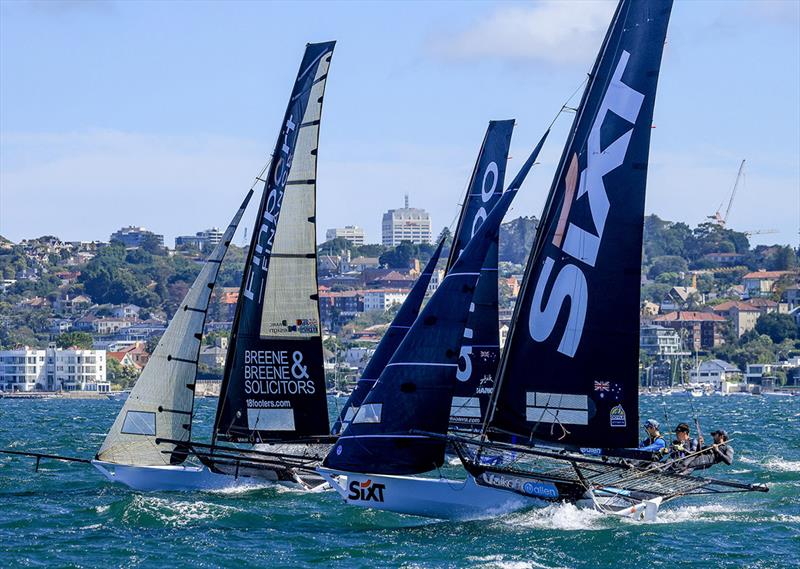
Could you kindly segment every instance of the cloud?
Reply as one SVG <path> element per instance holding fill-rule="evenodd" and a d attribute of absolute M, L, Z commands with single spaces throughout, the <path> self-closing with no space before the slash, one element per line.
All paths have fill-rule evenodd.
<path fill-rule="evenodd" d="M 568 1 L 545 0 L 525 6 L 512 5 L 499 8 L 468 28 L 451 36 L 434 42 L 433 49 L 443 56 L 458 59 L 491 58 L 528 60 L 552 64 L 578 63 L 583 64 L 596 53 L 614 11 L 615 3 L 604 1 Z"/>

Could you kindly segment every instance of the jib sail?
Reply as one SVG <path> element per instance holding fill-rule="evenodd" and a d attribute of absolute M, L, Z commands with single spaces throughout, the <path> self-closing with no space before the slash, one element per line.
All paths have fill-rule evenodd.
<path fill-rule="evenodd" d="M 156 444 L 156 438 L 184 441 L 190 441 L 197 364 L 210 297 L 223 259 L 252 194 L 251 190 L 193 283 L 172 319 L 136 383 L 97 454 L 98 460 L 122 464 L 149 466 L 179 464 L 187 458 L 186 451 L 171 443 Z"/>
<path fill-rule="evenodd" d="M 543 213 L 541 227 L 529 261 L 499 374 L 499 383 L 488 428 L 489 438 L 518 441 L 534 438 L 583 447 L 623 447 L 636 445 L 638 428 L 639 292 L 644 203 L 651 126 L 658 76 L 671 5 L 668 0 L 623 0 L 618 6 L 580 104 Z"/>
<path fill-rule="evenodd" d="M 350 422 L 357 412 L 361 404 L 400 344 L 417 317 L 433 273 L 438 262 L 444 242 L 443 239 L 433 254 L 383 336 L 357 384 L 341 411 L 332 429 L 332 434 L 339 434 L 345 425 Z"/>
<path fill-rule="evenodd" d="M 284 440 L 316 435 L 327 435 L 329 431 L 317 286 L 315 230 L 317 150 L 324 91 L 335 42 L 307 45 L 281 128 L 267 177 L 244 273 L 228 354 L 215 426 L 215 437 L 231 442 L 276 439 Z"/>
<path fill-rule="evenodd" d="M 495 235 L 487 253 L 469 310 L 463 341 L 459 353 L 459 365 L 456 371 L 456 379 L 451 406 L 450 429 L 455 430 L 479 430 L 485 417 L 499 359 L 498 276 L 498 243 Z M 510 142 L 514 124 L 514 120 L 490 121 L 469 185 L 454 237 L 447 268 L 448 272 L 464 248 L 502 195 Z"/>

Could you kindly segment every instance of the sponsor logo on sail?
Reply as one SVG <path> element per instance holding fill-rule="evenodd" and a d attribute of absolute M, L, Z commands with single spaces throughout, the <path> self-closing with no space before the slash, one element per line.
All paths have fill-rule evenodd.
<path fill-rule="evenodd" d="M 371 479 L 364 482 L 354 480 L 348 486 L 349 490 L 348 499 L 369 502 L 369 501 L 384 502 L 384 491 L 386 487 L 384 484 L 378 483 L 374 483 Z"/>
<path fill-rule="evenodd" d="M 622 406 L 623 405 L 617 405 L 610 410 L 610 427 L 626 427 L 626 413 Z"/>
<path fill-rule="evenodd" d="M 578 177 L 578 156 L 573 155 L 564 180 L 565 198 L 552 243 L 561 252 L 556 255 L 546 257 L 536 283 L 529 318 L 529 333 L 535 342 L 545 342 L 551 335 L 568 298 L 568 319 L 556 351 L 573 358 L 581 341 L 589 299 L 585 268 L 595 268 L 611 205 L 606 190 L 603 177 L 623 164 L 633 132 L 633 126 L 602 149 L 601 144 L 601 128 L 610 112 L 634 126 L 645 96 L 621 81 L 631 54 L 623 51 L 604 94 L 601 104 L 588 136 L 585 152 L 586 166 Z M 568 220 L 572 202 L 586 196 L 595 232 L 580 227 Z M 577 263 L 566 262 L 553 276 L 557 258 L 563 258 L 563 252 Z M 544 294 L 549 289 L 547 300 Z"/>
<path fill-rule="evenodd" d="M 550 483 L 537 481 L 527 480 L 517 477 L 503 475 L 495 473 L 484 472 L 479 479 L 490 486 L 507 489 L 538 498 L 549 499 L 557 499 L 559 495 L 556 486 Z"/>

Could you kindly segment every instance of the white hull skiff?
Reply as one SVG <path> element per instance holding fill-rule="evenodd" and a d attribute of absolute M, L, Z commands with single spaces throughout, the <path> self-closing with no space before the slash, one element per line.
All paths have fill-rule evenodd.
<path fill-rule="evenodd" d="M 142 491 L 182 491 L 215 490 L 273 483 L 311 491 L 320 491 L 327 488 L 327 483 L 311 488 L 306 485 L 289 481 L 279 481 L 276 472 L 268 470 L 260 470 L 258 476 L 223 474 L 213 472 L 206 466 L 177 465 L 151 466 L 125 465 L 96 460 L 90 461 L 109 481 L 123 484 L 135 490 Z"/>
<path fill-rule="evenodd" d="M 212 473 L 206 466 L 175 465 L 153 466 L 125 465 L 93 460 L 92 463 L 109 481 L 123 484 L 135 490 L 144 491 L 185 491 L 221 489 L 246 485 L 255 483 L 256 479 Z M 267 480 L 258 478 L 259 483 Z"/>
<path fill-rule="evenodd" d="M 466 520 L 493 517 L 532 507 L 552 506 L 552 502 L 532 497 L 526 497 L 510 491 L 477 484 L 474 478 L 468 473 L 466 479 L 425 478 L 417 477 L 352 473 L 320 468 L 316 469 L 347 504 L 430 518 Z M 597 510 L 605 514 L 641 521 L 655 521 L 662 499 L 658 498 L 635 503 L 623 499 L 612 490 L 595 494 L 590 492 L 575 504 L 580 507 Z"/>
<path fill-rule="evenodd" d="M 503 514 L 534 506 L 545 506 L 546 502 L 533 498 L 528 498 L 505 491 L 478 485 L 472 476 L 467 475 L 466 479 L 427 478 L 404 476 L 365 474 L 337 471 L 324 468 L 316 469 L 339 494 L 347 504 L 407 514 L 440 519 L 475 519 Z"/>

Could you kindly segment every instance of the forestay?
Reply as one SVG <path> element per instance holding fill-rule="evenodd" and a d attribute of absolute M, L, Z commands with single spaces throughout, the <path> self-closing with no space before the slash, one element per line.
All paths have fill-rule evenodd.
<path fill-rule="evenodd" d="M 197 362 L 202 341 L 202 334 L 212 290 L 222 261 L 253 192 L 251 189 L 233 219 L 209 257 L 183 300 L 137 381 L 97 454 L 97 460 L 120 464 L 150 466 L 180 464 L 187 456 L 186 451 L 174 444 L 156 444 L 156 438 L 184 441 L 190 441 Z"/>
<path fill-rule="evenodd" d="M 639 289 L 644 205 L 650 135 L 657 82 L 671 3 L 663 0 L 649 2 L 623 0 L 617 9 L 580 104 L 552 186 L 526 272 L 503 359 L 488 433 L 491 438 L 521 442 L 532 437 L 582 447 L 615 447 L 636 446 L 638 430 Z"/>
<path fill-rule="evenodd" d="M 314 435 L 327 435 L 329 431 L 316 274 L 315 215 L 317 152 L 323 98 L 334 42 L 308 45 L 291 95 L 266 180 L 258 215 L 245 270 L 230 343 L 215 426 L 215 436 L 223 440 L 256 442 L 268 439 L 292 439 Z"/>
<path fill-rule="evenodd" d="M 345 425 L 350 422 L 357 412 L 361 404 L 391 358 L 416 319 L 418 315 L 433 273 L 438 263 L 444 242 L 443 239 L 436 249 L 381 339 L 356 386 L 343 407 L 332 429 L 332 434 L 339 434 Z"/>
<path fill-rule="evenodd" d="M 459 354 L 459 365 L 455 373 L 456 379 L 451 405 L 450 428 L 454 430 L 479 430 L 485 417 L 499 359 L 498 272 L 498 239 L 496 235 L 489 247 L 473 297 Z M 456 229 L 447 267 L 448 272 L 464 248 L 502 195 L 510 142 L 514 124 L 514 120 L 490 121 L 469 185 Z"/>

